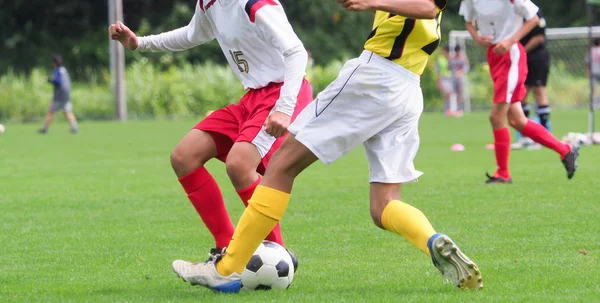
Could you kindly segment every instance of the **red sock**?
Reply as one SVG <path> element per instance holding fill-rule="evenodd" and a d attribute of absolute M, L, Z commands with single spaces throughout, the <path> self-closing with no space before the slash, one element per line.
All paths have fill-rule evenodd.
<path fill-rule="evenodd" d="M 257 186 L 260 184 L 261 178 L 259 177 L 253 184 L 244 189 L 236 191 L 242 200 L 245 206 L 248 206 L 248 202 Z M 284 245 L 279 223 L 277 223 L 269 235 L 264 239 L 270 241 L 275 242 L 285 247 Z"/>
<path fill-rule="evenodd" d="M 522 134 L 530 138 L 534 141 L 548 148 L 552 149 L 558 153 L 562 159 L 571 149 L 569 145 L 560 141 L 553 136 L 550 132 L 540 124 L 530 120 L 529 119 L 525 127 L 521 131 Z"/>
<path fill-rule="evenodd" d="M 508 127 L 504 127 L 504 128 L 493 130 L 494 137 L 494 141 L 495 153 L 497 165 L 497 170 L 494 176 L 499 176 L 505 178 L 510 178 L 510 174 L 508 168 L 509 159 L 510 151 L 510 132 Z"/>
<path fill-rule="evenodd" d="M 216 247 L 221 248 L 228 246 L 230 240 L 234 232 L 234 228 L 224 203 L 221 191 L 213 177 L 204 167 L 200 167 L 187 175 L 179 179 L 179 181 L 188 195 L 188 197 L 196 210 L 213 236 L 215 240 Z"/>

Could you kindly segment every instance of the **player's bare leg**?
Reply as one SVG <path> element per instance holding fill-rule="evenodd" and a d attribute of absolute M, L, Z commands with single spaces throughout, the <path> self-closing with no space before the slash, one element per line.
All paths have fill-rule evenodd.
<path fill-rule="evenodd" d="M 215 239 L 215 249 L 211 251 L 211 255 L 215 255 L 221 252 L 222 248 L 226 247 L 233 232 L 234 228 L 224 203 L 222 194 L 218 185 L 212 176 L 203 165 L 211 159 L 217 157 L 218 153 L 216 144 L 211 134 L 201 130 L 193 129 L 180 141 L 171 154 L 171 164 L 173 169 L 192 204 Z"/>
<path fill-rule="evenodd" d="M 214 261 L 201 264 L 194 264 L 179 260 L 173 262 L 173 269 L 181 277 L 192 284 L 199 284 L 221 292 L 238 292 L 241 287 L 241 274 L 246 264 L 260 243 L 282 217 L 289 201 L 289 194 L 295 178 L 299 173 L 311 164 L 317 160 L 316 156 L 293 137 L 289 135 L 270 161 L 269 168 L 267 173 L 253 195 L 237 226 L 236 232 L 233 236 L 225 254 Z M 247 232 L 251 225 L 252 232 Z M 242 238 L 238 233 L 243 233 Z"/>
<path fill-rule="evenodd" d="M 518 103 L 512 103 L 509 108 L 508 116 L 509 124 L 529 138 L 538 143 L 557 152 L 560 156 L 561 160 L 567 171 L 568 180 L 572 178 L 577 168 L 578 147 L 570 145 L 560 141 L 556 138 L 541 125 L 526 118 L 521 107 Z"/>
<path fill-rule="evenodd" d="M 316 161 L 317 157 L 307 148 L 290 134 L 271 159 L 268 170 L 253 195 L 246 210 L 242 216 L 237 226 L 236 232 L 230 242 L 227 253 L 217 265 L 219 273 L 223 276 L 227 276 L 233 273 L 241 273 L 245 265 L 261 242 L 273 228 L 282 217 L 287 207 L 294 180 L 302 171 Z M 245 231 L 252 224 L 252 234 Z M 243 237 L 238 236 L 240 232 L 244 233 Z"/>
<path fill-rule="evenodd" d="M 170 159 L 172 167 L 176 175 L 180 178 L 190 173 L 196 169 L 203 166 L 211 159 L 217 157 L 217 149 L 214 140 L 210 134 L 204 131 L 196 129 L 191 129 L 177 145 L 173 151 L 171 152 Z"/>
<path fill-rule="evenodd" d="M 226 171 L 236 191 L 246 206 L 254 191 L 261 181 L 260 175 L 256 171 L 262 160 L 261 156 L 256 146 L 249 142 L 236 142 L 232 147 L 227 156 L 226 165 Z M 278 223 L 265 239 L 271 241 L 275 242 L 285 247 L 282 236 L 279 224 Z"/>
<path fill-rule="evenodd" d="M 54 115 L 52 111 L 48 111 L 48 112 L 45 118 L 45 122 L 42 128 L 38 131 L 40 134 L 44 134 L 47 133 L 49 126 L 52 124 Z"/>
<path fill-rule="evenodd" d="M 459 288 L 468 289 L 478 289 L 483 287 L 483 280 L 476 264 L 463 254 L 448 236 L 441 234 L 437 234 L 424 214 L 418 209 L 401 201 L 401 183 L 385 183 L 371 182 L 370 187 L 370 210 L 373 221 L 378 227 L 402 235 L 405 239 L 431 257 L 434 264 L 440 271 L 443 277 Z"/>
<path fill-rule="evenodd" d="M 493 105 L 490 115 L 490 121 L 492 126 L 494 138 L 494 146 L 497 169 L 495 173 L 492 176 L 488 175 L 488 179 L 485 183 L 489 184 L 508 183 L 512 182 L 508 167 L 510 151 L 510 132 L 506 124 L 506 119 L 509 108 L 509 103 L 497 103 Z"/>
<path fill-rule="evenodd" d="M 231 149 L 227 156 L 226 165 L 226 171 L 235 189 L 240 190 L 246 188 L 260 178 L 256 170 L 261 161 L 261 156 L 254 144 L 247 142 L 236 142 Z"/>
<path fill-rule="evenodd" d="M 280 148 L 274 155 L 269 165 L 270 167 L 263 178 L 261 185 L 275 189 L 283 192 L 290 193 L 295 179 L 302 171 L 318 160 L 318 158 L 305 146 L 297 140 L 294 135 L 290 134 L 288 136 Z"/>
<path fill-rule="evenodd" d="M 77 133 L 78 131 L 77 121 L 75 116 L 74 115 L 71 111 L 65 111 L 65 115 L 70 125 L 70 128 L 72 133 Z"/>

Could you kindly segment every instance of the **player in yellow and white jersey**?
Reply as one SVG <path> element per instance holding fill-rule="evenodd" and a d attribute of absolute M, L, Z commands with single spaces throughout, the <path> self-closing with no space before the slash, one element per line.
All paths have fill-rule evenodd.
<path fill-rule="evenodd" d="M 234 292 L 239 289 L 241 273 L 257 247 L 282 217 L 286 209 L 295 177 L 317 160 L 330 164 L 359 145 L 363 144 L 370 168 L 370 210 L 373 221 L 378 227 L 398 234 L 431 257 L 435 266 L 455 285 L 461 288 L 477 289 L 483 286 L 481 274 L 475 263 L 465 256 L 448 236 L 437 233 L 421 211 L 401 201 L 401 184 L 415 181 L 423 174 L 412 165 L 419 146 L 418 122 L 423 109 L 423 99 L 420 83 L 420 77 L 432 52 L 436 49 L 440 41 L 440 19 L 447 0 L 338 0 L 346 9 L 354 11 L 376 10 L 374 26 L 360 57 L 346 62 L 336 79 L 306 107 L 288 129 L 290 134 L 273 157 L 261 183 L 257 188 L 240 220 L 225 254 L 210 262 L 195 264 L 177 260 L 173 264 L 173 269 L 180 277 L 194 285 L 202 285 L 218 291 Z"/>

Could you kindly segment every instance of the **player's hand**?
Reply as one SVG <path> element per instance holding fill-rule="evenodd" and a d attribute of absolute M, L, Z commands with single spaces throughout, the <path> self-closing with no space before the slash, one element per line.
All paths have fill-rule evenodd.
<path fill-rule="evenodd" d="M 138 47 L 138 43 L 137 36 L 126 26 L 122 22 L 117 21 L 117 22 L 109 26 L 109 33 L 112 40 L 118 41 L 126 48 L 130 50 L 134 50 Z"/>
<path fill-rule="evenodd" d="M 493 50 L 495 54 L 499 55 L 503 55 L 508 52 L 514 43 L 510 40 L 504 40 L 495 45 L 495 46 Z"/>
<path fill-rule="evenodd" d="M 269 115 L 265 121 L 264 126 L 266 132 L 273 137 L 278 138 L 282 136 L 287 132 L 287 128 L 289 127 L 291 119 L 289 115 L 279 112 L 275 111 Z"/>
<path fill-rule="evenodd" d="M 337 0 L 346 10 L 351 11 L 363 11 L 370 10 L 374 9 L 375 0 Z"/>
<path fill-rule="evenodd" d="M 491 46 L 493 43 L 493 39 L 491 36 L 485 35 L 479 35 L 473 39 L 481 46 L 487 47 Z"/>

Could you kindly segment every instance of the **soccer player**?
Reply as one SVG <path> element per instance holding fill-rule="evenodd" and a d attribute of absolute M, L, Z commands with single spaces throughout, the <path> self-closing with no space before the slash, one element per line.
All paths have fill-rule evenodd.
<path fill-rule="evenodd" d="M 464 108 L 464 85 L 465 79 L 470 67 L 469 61 L 467 56 L 461 49 L 460 45 L 457 44 L 454 49 L 454 54 L 449 57 L 449 66 L 452 73 L 452 83 L 456 95 L 457 103 L 457 111 L 453 114 L 458 117 L 462 116 Z"/>
<path fill-rule="evenodd" d="M 248 91 L 239 102 L 214 111 L 192 129 L 179 143 L 171 153 L 171 164 L 185 192 L 214 238 L 216 247 L 212 249 L 209 255 L 210 260 L 229 244 L 234 228 L 224 203 L 221 191 L 215 180 L 204 166 L 207 161 L 216 158 L 224 162 L 228 176 L 245 205 L 259 183 L 272 154 L 282 144 L 288 126 L 298 112 L 312 100 L 312 92 L 308 83 L 304 78 L 307 62 L 307 54 L 303 45 L 294 32 L 279 2 L 275 0 L 229 0 L 225 1 L 199 0 L 191 21 L 187 26 L 157 35 L 138 37 L 127 27 L 119 21 L 109 27 L 110 36 L 128 49 L 142 52 L 149 51 L 183 51 L 216 39 L 236 75 Z M 271 233 L 262 238 L 284 245 L 279 226 L 273 226 Z"/>
<path fill-rule="evenodd" d="M 600 38 L 595 38 L 593 41 L 593 45 L 590 52 L 592 57 L 590 59 L 590 54 L 586 54 L 586 60 L 587 76 L 592 77 L 593 81 L 593 89 L 592 93 L 594 105 L 598 103 L 597 88 L 598 81 L 600 81 Z M 591 65 L 591 70 L 589 69 Z"/>
<path fill-rule="evenodd" d="M 43 127 L 38 132 L 41 134 L 46 134 L 50 125 L 53 121 L 55 111 L 64 111 L 67 119 L 70 125 L 70 129 L 73 134 L 78 133 L 78 128 L 76 118 L 72 111 L 72 103 L 70 98 L 71 90 L 71 82 L 69 74 L 65 67 L 63 65 L 63 61 L 61 57 L 57 55 L 52 57 L 53 77 L 48 79 L 48 83 L 53 84 L 53 98 L 48 110 Z"/>
<path fill-rule="evenodd" d="M 441 92 L 444 99 L 444 114 L 448 116 L 453 116 L 454 114 L 451 107 L 451 96 L 455 93 L 452 78 L 452 72 L 449 66 L 449 57 L 450 57 L 448 45 L 444 45 L 441 50 L 441 55 L 436 58 L 435 64 L 435 68 L 437 79 L 437 87 Z"/>
<path fill-rule="evenodd" d="M 524 99 L 526 91 L 524 83 L 527 75 L 527 54 L 519 40 L 534 28 L 539 21 L 537 6 L 529 0 L 490 0 L 484 1 L 464 0 L 461 4 L 461 13 L 464 17 L 467 30 L 478 44 L 488 48 L 487 56 L 494 88 L 493 104 L 490 116 L 494 137 L 494 145 L 497 167 L 496 172 L 492 175 L 487 174 L 486 184 L 503 183 L 512 183 L 512 178 L 508 168 L 510 148 L 510 132 L 506 124 L 507 117 L 510 126 L 516 129 L 522 134 L 536 142 L 557 152 L 567 172 L 568 179 L 572 178 L 577 167 L 578 147 L 567 144 L 558 140 L 540 124 L 527 119 L 519 102 Z"/>
<path fill-rule="evenodd" d="M 539 120 L 540 124 L 550 131 L 550 108 L 548 98 L 546 92 L 546 87 L 550 66 L 550 56 L 546 46 L 546 37 L 545 33 L 546 27 L 546 21 L 540 11 L 537 13 L 539 20 L 535 27 L 526 35 L 522 38 L 520 42 L 523 46 L 527 54 L 527 59 L 528 73 L 525 82 L 527 92 L 532 91 L 536 102 L 536 107 L 535 112 Z M 511 149 L 520 149 L 528 146 L 535 149 L 538 144 L 532 145 L 531 139 L 522 136 L 518 141 L 511 145 Z M 529 119 L 530 112 L 530 108 L 526 101 L 527 93 L 521 103 L 525 116 Z"/>
<path fill-rule="evenodd" d="M 360 57 L 346 62 L 338 76 L 299 116 L 289 129 L 290 134 L 274 156 L 261 183 L 257 188 L 240 220 L 230 244 L 225 253 L 214 261 L 196 264 L 179 260 L 173 261 L 173 269 L 180 277 L 194 285 L 202 285 L 218 291 L 239 292 L 241 272 L 264 237 L 282 217 L 287 207 L 294 180 L 303 170 L 319 159 L 326 164 L 331 163 L 359 145 L 363 144 L 370 168 L 370 208 L 373 221 L 378 227 L 401 235 L 431 258 L 435 266 L 459 288 L 480 288 L 483 284 L 481 274 L 477 266 L 459 250 L 455 243 L 447 236 L 436 232 L 422 212 L 400 200 L 401 184 L 416 181 L 422 173 L 414 169 L 413 160 L 419 147 L 418 122 L 423 109 L 423 98 L 420 86 L 420 77 L 430 56 L 439 44 L 441 12 L 448 2 L 440 0 L 398 0 L 380 1 L 358 0 L 337 0 L 348 10 L 357 11 L 376 10 L 374 26 Z"/>

